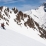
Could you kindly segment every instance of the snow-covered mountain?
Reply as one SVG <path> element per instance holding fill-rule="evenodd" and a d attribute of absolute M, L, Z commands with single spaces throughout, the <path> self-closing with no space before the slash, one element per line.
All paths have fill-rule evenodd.
<path fill-rule="evenodd" d="M 46 3 L 42 3 L 44 4 L 42 5 L 36 9 L 32 9 L 28 11 L 24 12 L 27 14 L 31 16 L 35 21 L 41 25 L 42 25 L 46 23 L 45 21 L 46 19 Z M 46 26 L 46 25 L 43 25 L 45 26 Z M 39 22 L 39 20 L 40 20 L 40 21 Z"/>
<path fill-rule="evenodd" d="M 46 37 L 46 3 L 44 3 L 36 9 L 32 9 L 28 11 L 23 12 L 33 18 L 34 21 L 39 24 L 39 27 L 41 27 L 43 31 L 41 31 L 42 37 L 45 37 Z M 43 36 L 43 35 L 44 35 L 45 36 Z"/>
<path fill-rule="evenodd" d="M 46 41 L 46 39 L 45 40 L 43 39 L 46 38 L 46 22 L 45 19 L 46 21 L 46 15 L 45 17 L 46 13 L 46 3 L 44 3 L 44 4 L 36 9 L 34 9 L 24 12 L 20 11 L 19 12 L 17 8 L 8 9 L 10 8 L 3 6 L 0 7 L 0 26 L 1 28 L 1 23 L 4 23 L 5 25 L 6 30 L 7 28 L 19 33 L 20 33 L 24 35 L 39 41 L 43 43 L 46 43 L 42 41 L 44 41 Z M 36 37 L 37 37 L 37 38 L 36 39 Z"/>

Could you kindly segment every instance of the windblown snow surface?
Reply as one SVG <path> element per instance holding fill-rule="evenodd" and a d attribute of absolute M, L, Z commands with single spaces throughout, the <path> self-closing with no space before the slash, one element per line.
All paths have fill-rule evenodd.
<path fill-rule="evenodd" d="M 18 33 L 14 31 L 8 29 L 4 30 L 5 29 L 0 28 L 0 46 L 46 46 L 46 45 L 33 39 L 26 36 Z"/>

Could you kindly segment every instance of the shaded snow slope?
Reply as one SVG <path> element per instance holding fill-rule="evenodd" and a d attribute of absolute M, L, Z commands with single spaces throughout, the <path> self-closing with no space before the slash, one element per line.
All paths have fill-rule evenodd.
<path fill-rule="evenodd" d="M 8 29 L 6 30 L 4 30 L 0 28 L 0 46 L 42 46 L 46 46 L 46 45 L 44 45 L 44 44 L 39 42 L 35 40 L 30 38 L 18 33 Z"/>

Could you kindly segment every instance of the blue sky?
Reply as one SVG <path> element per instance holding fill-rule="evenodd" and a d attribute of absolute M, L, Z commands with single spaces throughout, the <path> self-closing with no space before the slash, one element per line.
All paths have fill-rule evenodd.
<path fill-rule="evenodd" d="M 16 7 L 18 10 L 25 11 L 29 10 L 33 8 L 37 8 L 39 6 L 44 2 L 46 2 L 46 0 L 0 0 L 0 6 L 5 6 L 11 8 Z"/>

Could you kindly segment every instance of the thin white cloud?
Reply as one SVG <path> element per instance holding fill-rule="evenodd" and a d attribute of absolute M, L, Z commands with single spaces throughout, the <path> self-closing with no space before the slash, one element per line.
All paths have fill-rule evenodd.
<path fill-rule="evenodd" d="M 33 6 L 35 5 L 31 5 L 25 4 L 27 5 L 23 5 L 19 7 L 16 8 L 19 10 L 24 11 L 25 11 L 38 8 L 40 5 L 37 5 Z M 39 0 L 39 4 L 40 3 L 46 2 L 46 0 Z M 26 1 L 24 0 L 18 0 L 21 1 Z M 12 7 L 16 7 L 17 6 L 10 6 Z M 42 5 L 42 4 L 41 3 L 41 5 Z"/>
<path fill-rule="evenodd" d="M 23 1 L 25 0 L 21 0 L 19 1 Z"/>
<path fill-rule="evenodd" d="M 14 0 L 0 0 L 0 2 L 9 2 Z"/>
<path fill-rule="evenodd" d="M 46 2 L 46 0 L 39 0 L 39 3 L 43 3 Z"/>
<path fill-rule="evenodd" d="M 26 5 L 22 5 L 22 7 L 18 7 L 19 10 L 24 11 L 25 11 L 37 8 L 38 6 Z"/>
<path fill-rule="evenodd" d="M 4 2 L 4 4 L 15 3 L 20 1 L 23 2 L 26 0 L 0 0 L 0 2 Z"/>
<path fill-rule="evenodd" d="M 19 1 L 10 1 L 8 2 L 3 3 L 6 4 L 18 2 Z"/>
<path fill-rule="evenodd" d="M 20 1 L 26 1 L 24 0 L 0 0 L 0 2 L 9 2 Z"/>
<path fill-rule="evenodd" d="M 34 6 L 30 5 L 23 5 L 19 7 L 17 6 L 12 6 L 14 5 L 10 6 L 7 6 L 11 9 L 14 8 L 14 7 L 18 9 L 20 11 L 28 11 L 29 10 L 38 8 L 38 5 Z"/>

